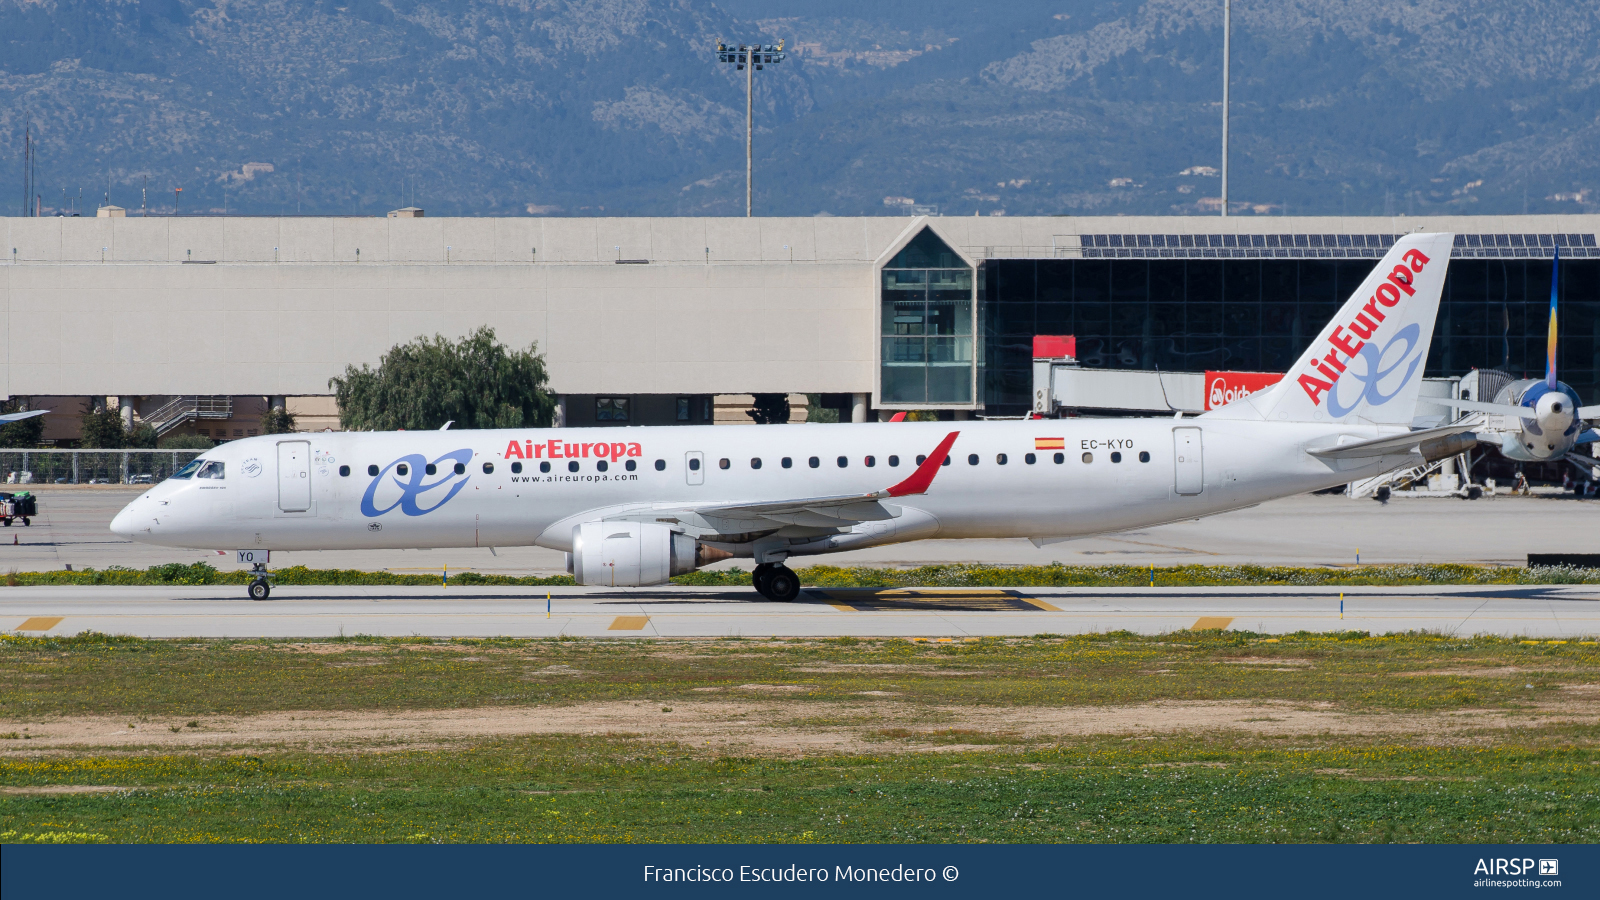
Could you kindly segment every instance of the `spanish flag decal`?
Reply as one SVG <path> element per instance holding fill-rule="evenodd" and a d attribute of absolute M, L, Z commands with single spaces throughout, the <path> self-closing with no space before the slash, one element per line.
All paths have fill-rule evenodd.
<path fill-rule="evenodd" d="M 1035 438 L 1035 450 L 1065 450 L 1065 445 L 1064 438 L 1055 437 L 1053 438 Z"/>

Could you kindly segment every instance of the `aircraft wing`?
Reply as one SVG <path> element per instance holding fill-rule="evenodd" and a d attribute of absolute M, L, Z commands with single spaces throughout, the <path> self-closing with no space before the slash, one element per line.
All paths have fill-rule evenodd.
<path fill-rule="evenodd" d="M 1585 420 L 1590 420 L 1600 418 L 1600 405 L 1580 407 L 1577 411 L 1578 418 Z"/>
<path fill-rule="evenodd" d="M 925 493 L 960 432 L 950 432 L 912 474 L 902 481 L 885 489 L 868 493 L 801 498 L 751 503 L 709 504 L 693 504 L 679 507 L 685 512 L 702 518 L 722 532 L 733 533 L 749 530 L 764 523 L 818 527 L 837 527 L 898 517 L 900 511 L 879 501 Z M 668 511 L 658 507 L 654 512 L 658 514 Z"/>
<path fill-rule="evenodd" d="M 1526 419 L 1535 419 L 1537 414 L 1534 410 L 1528 407 L 1445 398 L 1429 397 L 1419 397 L 1417 402 L 1455 408 L 1466 411 L 1515 416 Z M 1600 407 L 1593 407 L 1595 414 L 1600 415 Z"/>
<path fill-rule="evenodd" d="M 1371 458 L 1406 454 L 1426 443 L 1448 437 L 1467 433 L 1480 426 L 1474 423 L 1450 425 L 1322 448 L 1308 449 L 1308 454 L 1325 459 Z"/>
<path fill-rule="evenodd" d="M 6 414 L 0 414 L 0 424 L 6 424 L 45 414 L 50 410 L 32 410 L 23 412 Z"/>

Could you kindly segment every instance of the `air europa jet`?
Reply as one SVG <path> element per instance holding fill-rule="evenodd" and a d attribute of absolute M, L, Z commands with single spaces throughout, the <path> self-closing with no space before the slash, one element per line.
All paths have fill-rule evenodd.
<path fill-rule="evenodd" d="M 1468 425 L 1410 429 L 1451 247 L 1451 234 L 1414 234 L 1399 240 L 1279 384 L 1197 417 L 968 422 L 727 427 L 642 427 L 275 435 L 233 441 L 207 452 L 127 506 L 111 522 L 112 531 L 140 542 L 188 548 L 275 550 L 540 546 L 565 551 L 577 583 L 620 587 L 658 584 L 719 559 L 752 559 L 755 590 L 773 600 L 794 600 L 801 589 L 788 559 L 921 539 L 1026 537 L 1038 544 L 1200 517 L 1343 483 L 1458 452 L 1475 441 Z M 266 567 L 257 562 L 250 596 L 265 600 L 270 589 Z"/>

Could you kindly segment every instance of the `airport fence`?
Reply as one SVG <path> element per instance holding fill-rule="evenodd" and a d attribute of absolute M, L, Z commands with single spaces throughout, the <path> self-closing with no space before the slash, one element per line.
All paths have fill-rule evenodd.
<path fill-rule="evenodd" d="M 160 482 L 204 451 L 195 449 L 171 450 L 128 450 L 0 450 L 0 479 L 8 486 L 55 484 L 139 484 Z"/>

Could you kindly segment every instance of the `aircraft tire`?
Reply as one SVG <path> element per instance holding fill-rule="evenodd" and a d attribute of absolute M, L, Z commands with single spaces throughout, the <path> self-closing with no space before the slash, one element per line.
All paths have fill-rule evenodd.
<path fill-rule="evenodd" d="M 752 585 L 758 593 L 765 597 L 771 598 L 770 589 L 770 577 L 775 566 L 771 564 L 758 564 L 752 573 Z"/>
<path fill-rule="evenodd" d="M 766 596 L 775 601 L 782 602 L 791 602 L 798 598 L 800 591 L 800 582 L 798 577 L 792 570 L 785 566 L 775 566 L 768 575 Z"/>
<path fill-rule="evenodd" d="M 257 601 L 263 601 L 268 599 L 270 592 L 270 587 L 268 583 L 265 579 L 258 579 L 250 583 L 248 590 L 250 598 Z"/>

